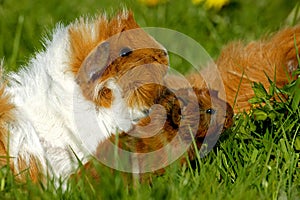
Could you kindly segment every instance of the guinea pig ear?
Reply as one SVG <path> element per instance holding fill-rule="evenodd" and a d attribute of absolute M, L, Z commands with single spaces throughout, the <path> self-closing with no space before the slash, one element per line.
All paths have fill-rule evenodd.
<path fill-rule="evenodd" d="M 86 81 L 88 82 L 96 80 L 101 74 L 105 69 L 108 64 L 110 51 L 110 47 L 109 42 L 103 42 L 95 48 L 85 59 L 82 64 L 80 68 L 79 73 L 83 73 L 82 74 L 78 74 L 78 77 L 83 76 Z"/>

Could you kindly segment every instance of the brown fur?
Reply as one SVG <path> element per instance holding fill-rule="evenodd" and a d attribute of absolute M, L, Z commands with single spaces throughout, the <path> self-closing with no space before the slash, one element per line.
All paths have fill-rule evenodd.
<path fill-rule="evenodd" d="M 216 91 L 210 91 L 206 89 L 193 88 L 186 88 L 178 89 L 175 93 L 165 87 L 164 91 L 158 99 L 154 102 L 160 105 L 165 109 L 154 109 L 149 116 L 141 120 L 138 125 L 134 127 L 134 129 L 127 133 L 124 132 L 119 134 L 118 143 L 118 147 L 123 150 L 138 153 L 148 153 L 162 149 L 166 145 L 173 141 L 174 146 L 180 148 L 183 143 L 188 144 L 188 156 L 189 160 L 194 160 L 197 156 L 193 145 L 191 143 L 192 137 L 191 132 L 196 131 L 194 137 L 198 151 L 201 148 L 205 137 L 208 136 L 207 138 L 213 140 L 219 135 L 216 135 L 231 126 L 233 121 L 233 110 L 229 104 L 218 98 Z M 157 164 L 168 163 L 169 155 L 175 152 L 169 152 L 166 148 L 161 152 L 156 154 L 152 161 L 144 160 L 143 156 L 138 157 L 138 163 L 140 170 L 155 168 Z M 103 159 L 109 159 L 112 152 L 109 152 L 109 146 L 116 141 L 115 136 L 111 136 L 111 138 L 98 145 L 96 157 Z M 180 159 L 181 165 L 187 161 L 184 155 Z M 164 172 L 164 169 L 159 169 L 152 173 L 160 174 Z M 214 109 L 216 112 L 214 115 L 206 112 L 210 109 Z M 99 178 L 94 170 L 91 171 L 94 177 Z M 149 175 L 145 174 L 139 178 L 143 179 Z M 183 116 L 182 110 L 185 110 L 185 115 Z M 92 169 L 88 164 L 88 170 Z M 128 162 L 131 162 L 130 157 Z"/>
<path fill-rule="evenodd" d="M 219 71 L 222 77 L 226 92 L 226 100 L 232 105 L 234 105 L 234 110 L 237 112 L 244 109 L 247 110 L 251 107 L 248 101 L 254 94 L 252 87 L 252 82 L 260 82 L 268 88 L 269 87 L 269 83 L 265 73 L 268 75 L 271 80 L 276 80 L 277 87 L 281 87 L 286 84 L 291 80 L 297 78 L 292 76 L 292 72 L 299 68 L 298 64 L 295 44 L 299 50 L 300 48 L 300 25 L 292 28 L 288 28 L 280 31 L 270 38 L 270 39 L 252 42 L 246 45 L 241 42 L 234 42 L 225 47 L 220 56 L 216 62 Z M 192 85 L 199 87 L 207 87 L 202 78 L 199 74 L 191 74 L 188 79 L 189 79 Z M 207 68 L 202 71 L 205 77 L 209 77 L 214 78 L 214 74 Z M 217 81 L 212 81 L 211 89 L 219 90 L 221 87 Z M 237 96 L 236 103 L 234 104 L 236 95 Z"/>
<path fill-rule="evenodd" d="M 124 97 L 129 107 L 136 106 L 141 109 L 147 109 L 153 102 L 153 98 L 159 94 L 160 86 L 158 86 L 166 72 L 168 67 L 168 57 L 165 51 L 162 47 L 137 25 L 131 12 L 127 13 L 121 13 L 109 20 L 105 17 L 101 16 L 93 24 L 96 28 L 95 36 L 92 35 L 91 27 L 86 25 L 86 23 L 82 20 L 70 27 L 71 52 L 70 56 L 72 70 L 78 78 L 78 81 L 87 99 L 93 101 L 100 106 L 109 107 L 114 97 L 105 84 L 106 80 L 113 78 L 117 80 L 117 82 L 124 91 Z M 105 65 L 96 80 L 87 80 L 79 73 L 81 68 L 85 65 L 84 61 L 88 59 L 100 50 L 95 49 L 105 42 L 110 45 L 108 57 L 102 61 Z M 125 57 L 119 56 L 120 52 L 125 47 L 132 49 L 132 53 Z M 104 86 L 96 95 L 94 94 L 96 85 L 102 83 Z M 100 61 L 91 61 L 92 64 Z"/>
<path fill-rule="evenodd" d="M 196 130 L 195 139 L 199 150 L 206 135 L 207 136 L 213 136 L 220 130 L 228 128 L 232 123 L 233 112 L 230 106 L 218 98 L 214 92 L 204 89 L 192 88 L 194 89 L 180 89 L 176 94 L 176 95 L 168 90 L 155 102 L 163 106 L 167 115 L 167 119 L 164 119 L 164 116 L 161 110 L 155 111 L 148 117 L 141 120 L 138 125 L 133 130 L 128 133 L 124 133 L 120 135 L 120 142 L 126 141 L 129 149 L 134 152 L 145 153 L 160 149 L 171 141 L 178 133 L 180 136 L 181 140 L 189 142 L 191 138 L 191 131 Z M 211 108 L 217 110 L 218 114 L 209 114 L 205 112 Z M 161 161 L 166 162 L 168 154 L 166 151 Z M 186 109 L 187 115 L 182 116 L 181 109 Z M 198 101 L 193 101 L 191 96 L 195 94 Z M 193 159 L 195 158 L 194 152 L 190 152 L 190 158 Z M 214 103 L 213 105 L 210 98 L 214 99 Z M 177 98 L 178 95 L 183 96 L 183 98 Z M 207 132 L 209 127 L 213 128 Z M 182 130 L 179 132 L 179 126 Z M 167 121 L 163 124 L 162 124 L 165 120 Z M 222 126 L 224 122 L 224 127 Z"/>
<path fill-rule="evenodd" d="M 17 174 L 14 172 L 16 171 L 13 166 L 11 167 L 16 176 L 16 180 L 19 181 L 23 182 L 27 180 L 28 179 L 32 180 L 34 183 L 43 182 L 44 182 L 46 177 L 44 176 L 40 170 L 39 166 L 40 164 L 35 157 L 31 156 L 30 157 L 29 161 L 26 161 L 19 156 L 18 159 L 18 169 L 19 173 Z"/>
<path fill-rule="evenodd" d="M 14 117 L 12 112 L 14 108 L 14 105 L 10 103 L 10 96 L 5 93 L 5 88 L 6 84 L 5 83 L 1 83 L 0 90 L 0 166 L 6 165 L 8 160 L 9 162 L 9 158 L 7 158 L 8 154 L 8 148 L 7 150 L 9 133 L 8 128 L 8 124 L 14 120 Z M 3 82 L 2 77 L 2 71 L 0 72 L 1 82 Z M 0 62 L 1 71 L 2 67 Z"/>

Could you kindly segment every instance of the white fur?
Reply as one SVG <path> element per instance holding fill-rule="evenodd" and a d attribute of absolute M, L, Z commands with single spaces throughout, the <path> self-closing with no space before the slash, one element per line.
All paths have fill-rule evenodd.
<path fill-rule="evenodd" d="M 9 84 L 5 92 L 12 96 L 12 102 L 16 107 L 14 114 L 18 120 L 9 125 L 10 139 L 9 154 L 16 158 L 19 156 L 29 163 L 29 154 L 34 156 L 42 163 L 42 173 L 47 173 L 52 174 L 56 177 L 68 177 L 78 164 L 73 152 L 74 151 L 77 157 L 84 163 L 88 156 L 95 151 L 99 142 L 107 138 L 118 130 L 127 131 L 131 128 L 131 122 L 128 111 L 122 98 L 121 91 L 112 77 L 107 83 L 107 87 L 113 91 L 114 99 L 111 108 L 96 108 L 94 104 L 86 100 L 82 94 L 80 87 L 76 84 L 74 74 L 68 70 L 69 59 L 68 55 L 70 47 L 68 31 L 68 27 L 59 26 L 54 30 L 53 39 L 45 42 L 45 51 L 36 54 L 26 67 L 22 68 L 18 73 L 13 73 L 9 74 Z M 14 162 L 16 169 L 18 169 L 17 158 Z"/>

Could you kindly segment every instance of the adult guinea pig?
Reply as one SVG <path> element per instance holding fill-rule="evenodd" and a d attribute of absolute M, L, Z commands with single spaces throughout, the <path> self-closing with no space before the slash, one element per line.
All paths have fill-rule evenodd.
<path fill-rule="evenodd" d="M 299 67 L 298 58 L 300 52 L 296 50 L 300 48 L 300 25 L 297 26 L 283 29 L 272 35 L 272 37 L 267 38 L 245 44 L 241 41 L 229 43 L 222 51 L 216 62 L 217 67 L 223 82 L 218 81 L 214 81 L 215 77 L 215 72 L 210 70 L 209 66 L 202 70 L 202 76 L 197 73 L 193 73 L 188 76 L 188 78 L 191 84 L 197 87 L 208 87 L 214 90 L 220 90 L 223 83 L 224 85 L 226 96 L 220 97 L 224 100 L 228 101 L 234 108 L 235 112 L 246 110 L 249 110 L 251 106 L 248 100 L 254 96 L 254 93 L 252 87 L 253 82 L 261 82 L 267 89 L 270 85 L 267 76 L 276 83 L 277 87 L 282 87 L 290 81 L 297 78 L 293 73 Z M 209 78 L 210 82 L 209 87 L 204 81 L 203 76 Z"/>
<path fill-rule="evenodd" d="M 28 174 L 33 181 L 42 181 L 45 176 L 65 179 L 78 167 L 78 159 L 84 164 L 101 142 L 118 131 L 129 131 L 134 123 L 148 114 L 148 110 L 161 90 L 160 85 L 169 65 L 167 51 L 150 36 L 140 28 L 135 21 L 132 12 L 123 11 L 112 17 L 103 14 L 92 19 L 80 19 L 66 26 L 58 25 L 53 32 L 51 39 L 46 39 L 44 50 L 35 54 L 26 65 L 18 71 L 7 74 L 7 85 L 2 84 L 0 92 L 0 129 L 0 166 L 8 165 L 20 180 L 25 180 Z"/>

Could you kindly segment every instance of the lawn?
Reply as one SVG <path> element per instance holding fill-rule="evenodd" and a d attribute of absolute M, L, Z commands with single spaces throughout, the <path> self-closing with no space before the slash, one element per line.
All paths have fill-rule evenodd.
<path fill-rule="evenodd" d="M 234 125 L 222 135 L 214 149 L 206 156 L 196 161 L 189 166 L 181 168 L 175 163 L 168 167 L 164 175 L 157 177 L 153 176 L 151 185 L 140 183 L 126 183 L 122 174 L 118 171 L 112 174 L 110 170 L 96 163 L 96 167 L 101 175 L 101 182 L 96 181 L 83 175 L 81 179 L 71 181 L 66 189 L 54 188 L 52 179 L 46 187 L 29 182 L 20 184 L 14 181 L 13 177 L 5 167 L 0 170 L 0 199 L 300 199 L 300 112 L 299 107 L 300 93 L 299 89 L 300 79 L 282 88 L 278 88 L 274 85 L 273 90 L 267 91 L 258 83 L 254 89 L 257 95 L 255 99 L 265 104 L 245 113 L 236 114 Z M 4 58 L 6 70 L 16 70 L 20 67 L 25 65 L 29 58 L 37 51 L 43 49 L 42 38 L 51 35 L 51 30 L 58 23 L 67 24 L 80 16 L 93 16 L 97 13 L 104 11 L 110 13 L 124 6 L 132 10 L 139 25 L 143 27 L 163 27 L 178 31 L 187 35 L 202 45 L 212 58 L 217 58 L 220 51 L 228 42 L 235 40 L 242 40 L 246 42 L 266 36 L 282 27 L 300 24 L 300 9 L 297 15 L 297 0 L 232 0 L 226 5 L 220 9 L 214 8 L 208 8 L 202 3 L 196 5 L 188 0 L 167 1 L 158 5 L 150 6 L 135 0 L 122 1 L 112 0 L 105 0 L 99 1 L 93 0 L 79 1 L 55 0 L 44 2 L 33 0 L 0 0 L 0 58 Z M 183 74 L 188 71 L 188 64 L 183 60 L 175 56 L 170 56 L 171 66 Z M 288 100 L 283 102 L 278 99 L 276 103 L 270 98 L 278 93 L 287 94 Z"/>

